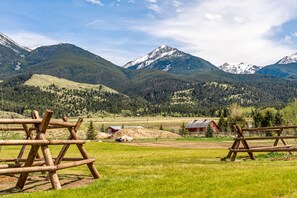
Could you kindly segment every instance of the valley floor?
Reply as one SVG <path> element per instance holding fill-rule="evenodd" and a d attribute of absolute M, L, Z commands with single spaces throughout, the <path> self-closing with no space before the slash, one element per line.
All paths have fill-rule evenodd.
<path fill-rule="evenodd" d="M 41 191 L 50 188 L 49 184 L 38 173 L 30 175 L 30 180 L 23 193 L 7 193 L 7 189 L 14 186 L 15 182 L 6 178 L 2 180 L 0 176 L 0 193 L 5 194 L 9 197 L 94 197 L 212 197 L 297 197 L 297 185 L 296 158 L 285 155 L 277 159 L 264 157 L 260 152 L 254 161 L 248 159 L 244 153 L 234 162 L 219 160 L 228 154 L 227 148 L 231 146 L 232 140 L 217 141 L 216 139 L 204 140 L 177 140 L 145 140 L 132 143 L 90 142 L 85 145 L 90 156 L 96 158 L 96 166 L 102 177 L 98 180 L 90 180 L 90 174 L 86 166 L 62 170 L 58 172 L 64 185 L 63 190 L 57 191 Z M 18 152 L 19 147 L 10 147 L 1 149 L 1 158 L 14 155 Z M 69 157 L 79 156 L 75 147 L 71 147 L 68 153 L 74 155 Z M 60 147 L 54 146 L 50 149 L 54 155 L 58 153 Z"/>

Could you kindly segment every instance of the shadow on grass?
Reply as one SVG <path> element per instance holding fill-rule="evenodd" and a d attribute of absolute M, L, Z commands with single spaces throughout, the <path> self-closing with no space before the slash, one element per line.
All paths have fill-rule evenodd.
<path fill-rule="evenodd" d="M 1 176 L 0 181 L 2 189 L 0 189 L 0 196 L 5 195 L 17 193 L 30 192 L 35 192 L 40 191 L 51 190 L 52 188 L 51 182 L 48 180 L 46 175 L 34 175 L 29 177 L 25 185 L 24 189 L 20 189 L 10 186 L 15 186 L 17 182 L 18 178 L 18 176 L 6 175 L 8 176 L 2 177 Z M 68 175 L 58 174 L 62 189 L 67 188 L 74 188 L 83 186 L 91 183 L 94 179 L 88 175 L 66 174 Z"/>

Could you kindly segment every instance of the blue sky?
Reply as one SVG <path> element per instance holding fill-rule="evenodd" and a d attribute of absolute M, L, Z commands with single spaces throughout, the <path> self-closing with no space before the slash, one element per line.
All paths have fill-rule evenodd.
<path fill-rule="evenodd" d="M 7 35 L 22 45 L 30 47 L 60 43 L 71 43 L 90 51 L 117 64 L 122 65 L 154 49 L 162 44 L 166 44 L 205 59 L 219 66 L 225 62 L 243 62 L 252 64 L 263 65 L 274 63 L 284 56 L 289 55 L 297 51 L 297 0 L 291 0 L 170 0 L 62 0 L 41 1 L 37 0 L 2 0 L 0 4 L 0 31 Z"/>

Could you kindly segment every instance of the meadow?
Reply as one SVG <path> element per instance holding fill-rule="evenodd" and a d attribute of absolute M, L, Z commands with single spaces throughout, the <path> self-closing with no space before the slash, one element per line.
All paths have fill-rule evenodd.
<path fill-rule="evenodd" d="M 158 145 L 167 144 L 173 145 L 171 147 L 153 146 L 144 146 L 140 140 L 138 145 L 126 143 L 102 142 L 90 142 L 85 145 L 89 155 L 96 158 L 96 166 L 102 177 L 87 185 L 72 189 L 65 189 L 57 191 L 51 190 L 38 192 L 13 194 L 5 195 L 9 197 L 101 197 L 215 197 L 297 197 L 297 181 L 296 160 L 293 158 L 278 158 L 280 159 L 260 157 L 264 155 L 260 153 L 255 161 L 249 160 L 244 158 L 245 154 L 241 154 L 240 158 L 234 162 L 220 160 L 221 157 L 225 157 L 227 153 L 225 146 L 231 144 L 231 140 L 221 141 L 217 141 L 211 138 L 209 142 L 216 142 L 219 148 L 187 148 L 177 146 L 180 142 L 192 144 L 200 144 L 200 140 L 187 139 L 189 140 L 158 140 Z M 82 166 L 74 168 L 58 171 L 58 175 L 70 174 L 79 175 L 87 178 L 90 174 L 86 166 Z M 15 154 L 19 147 L 8 147 L 1 150 L 1 157 L 6 157 Z M 70 153 L 76 155 L 76 147 L 71 147 Z M 58 147 L 51 147 L 53 153 L 58 153 Z"/>

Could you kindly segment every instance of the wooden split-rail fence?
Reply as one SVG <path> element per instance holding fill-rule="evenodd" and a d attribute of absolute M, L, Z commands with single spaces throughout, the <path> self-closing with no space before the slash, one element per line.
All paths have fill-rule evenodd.
<path fill-rule="evenodd" d="M 291 145 L 287 144 L 286 140 L 291 139 L 297 139 L 297 135 L 292 135 L 284 134 L 284 130 L 296 130 L 297 126 L 280 126 L 272 127 L 250 128 L 242 128 L 237 125 L 234 125 L 237 134 L 232 145 L 229 149 L 228 155 L 221 160 L 231 159 L 231 161 L 235 161 L 236 157 L 237 157 L 237 153 L 242 152 L 246 152 L 252 160 L 255 160 L 254 152 L 288 152 L 291 154 L 292 151 L 297 151 L 297 145 Z M 267 146 L 267 142 L 265 146 L 251 146 L 250 143 L 257 141 L 257 144 L 267 140 L 274 140 L 272 144 Z M 245 136 L 247 132 L 252 134 L 253 132 L 269 134 L 268 136 L 263 136 L 247 137 Z M 282 145 L 279 145 L 279 142 L 282 142 Z"/>
<path fill-rule="evenodd" d="M 48 177 L 52 185 L 52 189 L 61 189 L 60 181 L 57 172 L 58 170 L 83 165 L 87 165 L 92 175 L 95 179 L 99 178 L 99 173 L 94 165 L 95 159 L 89 157 L 83 145 L 87 141 L 79 139 L 77 132 L 83 120 L 80 119 L 75 123 L 68 122 L 67 117 L 63 118 L 63 121 L 55 121 L 50 119 L 54 111 L 46 110 L 42 119 L 37 111 L 33 111 L 32 115 L 32 119 L 0 119 L 0 124 L 11 125 L 8 127 L 1 127 L 0 131 L 25 131 L 26 135 L 26 140 L 0 140 L 0 146 L 20 145 L 22 146 L 17 157 L 12 159 L 0 159 L 0 162 L 5 162 L 11 164 L 0 164 L 0 175 L 15 174 L 20 174 L 16 185 L 16 189 L 23 189 L 28 177 L 28 174 L 34 172 L 48 172 Z M 67 140 L 50 140 L 46 138 L 46 129 L 60 129 L 62 128 L 67 128 L 70 134 Z M 64 157 L 70 145 L 76 145 L 82 156 L 81 158 L 66 158 Z M 49 147 L 49 145 L 64 145 L 55 159 L 52 156 Z M 26 148 L 29 144 L 31 147 L 29 152 L 27 158 L 23 158 Z M 37 151 L 42 150 L 42 155 Z M 69 161 L 65 163 L 60 163 L 63 161 Z"/>

